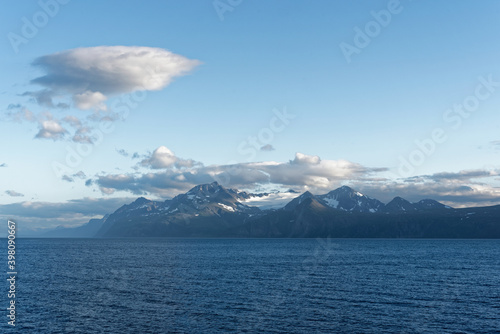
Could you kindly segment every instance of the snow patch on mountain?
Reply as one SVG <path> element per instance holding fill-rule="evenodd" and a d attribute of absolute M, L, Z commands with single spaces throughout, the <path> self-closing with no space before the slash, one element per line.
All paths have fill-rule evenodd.
<path fill-rule="evenodd" d="M 327 198 L 323 198 L 324 202 L 329 206 L 333 208 L 337 209 L 339 204 L 339 201 L 333 198 L 325 197 Z"/>
<path fill-rule="evenodd" d="M 224 209 L 231 212 L 235 212 L 234 208 L 230 206 L 220 203 L 216 203 Z"/>

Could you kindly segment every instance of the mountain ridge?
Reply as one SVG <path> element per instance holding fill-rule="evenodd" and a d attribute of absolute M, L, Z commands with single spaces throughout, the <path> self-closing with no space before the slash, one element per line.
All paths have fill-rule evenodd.
<path fill-rule="evenodd" d="M 141 197 L 129 204 L 124 205 L 97 222 L 92 220 L 92 228 L 85 225 L 73 231 L 94 231 L 97 223 L 101 225 L 92 237 L 274 237 L 469 237 L 500 237 L 500 206 L 455 209 L 431 199 L 425 199 L 412 203 L 398 196 L 386 204 L 378 200 L 365 195 L 347 186 L 343 186 L 322 195 L 315 195 L 307 191 L 294 198 L 280 208 L 263 210 L 258 207 L 244 204 L 249 199 L 265 195 L 248 193 L 224 187 L 216 182 L 194 186 L 187 192 L 165 201 L 154 201 Z M 66 236 L 70 234 L 60 230 L 56 232 L 47 234 Z"/>

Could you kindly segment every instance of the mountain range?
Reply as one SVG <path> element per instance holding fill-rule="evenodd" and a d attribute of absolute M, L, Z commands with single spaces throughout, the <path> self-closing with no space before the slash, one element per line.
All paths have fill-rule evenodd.
<path fill-rule="evenodd" d="M 409 238 L 500 238 L 500 205 L 485 207 L 455 209 L 431 199 L 424 199 L 416 203 L 412 203 L 400 197 L 396 197 L 387 204 L 344 186 L 323 195 L 315 195 L 309 192 L 299 195 L 290 191 L 287 196 L 295 197 L 281 207 L 269 209 L 265 206 L 248 205 L 270 197 L 273 194 L 254 194 L 226 188 L 216 182 L 196 186 L 187 192 L 165 201 L 154 201 L 141 197 L 131 203 L 100 219 L 92 219 L 88 223 L 76 228 L 58 228 L 45 232 L 44 237 L 260 237 L 292 237 Z"/>

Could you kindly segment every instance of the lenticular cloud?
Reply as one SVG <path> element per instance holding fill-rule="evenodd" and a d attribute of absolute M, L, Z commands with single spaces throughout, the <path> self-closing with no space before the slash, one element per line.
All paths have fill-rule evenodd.
<path fill-rule="evenodd" d="M 69 94 L 73 100 L 75 106 L 80 109 L 103 108 L 102 103 L 110 95 L 126 93 L 143 90 L 160 90 L 170 84 L 174 78 L 185 75 L 201 63 L 197 60 L 192 60 L 185 57 L 160 48 L 129 46 L 98 46 L 100 47 L 78 48 L 40 57 L 32 64 L 44 70 L 46 74 L 31 81 L 34 83 L 43 86 L 51 92 L 52 97 Z"/>

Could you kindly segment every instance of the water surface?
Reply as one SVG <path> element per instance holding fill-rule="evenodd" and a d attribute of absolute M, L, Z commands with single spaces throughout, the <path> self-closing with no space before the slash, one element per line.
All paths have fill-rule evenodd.
<path fill-rule="evenodd" d="M 17 331 L 39 333 L 214 333 L 220 332 L 249 333 L 490 333 L 500 329 L 500 240 L 490 240 L 274 239 L 20 239 L 17 246 L 18 258 Z M 0 325 L 8 332 L 7 319 Z M 5 296 L 2 303 L 6 306 L 8 301 Z"/>

